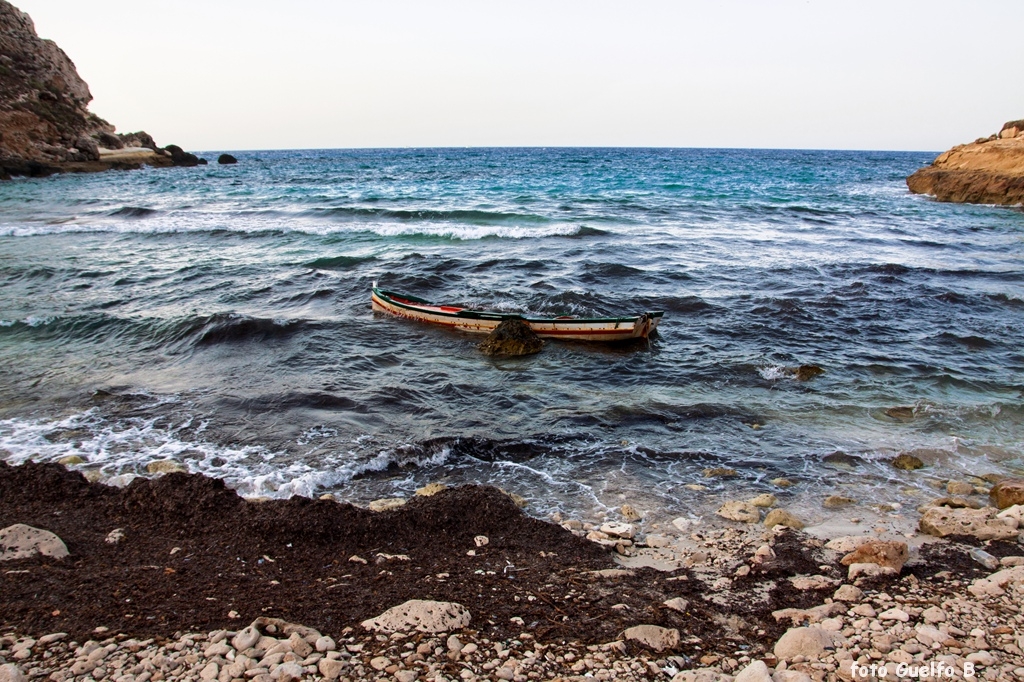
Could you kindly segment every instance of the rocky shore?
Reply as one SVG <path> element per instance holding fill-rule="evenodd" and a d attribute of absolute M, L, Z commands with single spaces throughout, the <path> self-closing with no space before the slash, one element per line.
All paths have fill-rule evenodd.
<path fill-rule="evenodd" d="M 143 166 L 192 166 L 204 163 L 201 159 L 174 146 L 159 148 L 151 136 L 144 132 L 116 134 L 113 126 L 87 109 L 93 95 L 70 59 L 53 41 L 40 39 L 29 16 L 4 0 L 0 0 L 0 180 L 16 175 L 45 176 L 60 172 L 92 172 L 113 169 L 131 169 Z"/>
<path fill-rule="evenodd" d="M 1024 120 L 1006 122 L 999 132 L 969 144 L 959 145 L 940 155 L 930 166 L 920 169 L 907 178 L 908 187 L 914 193 L 932 195 L 939 201 L 965 203 L 1016 205 L 1024 203 Z"/>
<path fill-rule="evenodd" d="M 711 522 L 681 520 L 655 528 L 628 504 L 602 525 L 557 517 L 550 522 L 529 518 L 510 496 L 494 488 L 429 486 L 409 501 L 376 504 L 376 512 L 329 499 L 243 500 L 219 481 L 181 472 L 134 480 L 123 489 L 91 482 L 57 464 L 0 465 L 0 681 L 35 679 L 130 682 L 181 680 L 514 680 L 576 679 L 771 682 L 843 679 L 1019 679 L 1024 673 L 1024 547 L 1019 539 L 1024 483 L 1010 480 L 986 487 L 951 480 L 952 494 L 920 509 L 919 531 L 900 535 L 879 524 L 854 537 L 814 538 L 769 493 L 722 508 Z M 746 504 L 755 511 L 737 522 L 729 518 Z"/>

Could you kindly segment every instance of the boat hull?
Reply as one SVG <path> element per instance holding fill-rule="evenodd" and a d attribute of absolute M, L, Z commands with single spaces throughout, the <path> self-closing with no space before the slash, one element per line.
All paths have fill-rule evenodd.
<path fill-rule="evenodd" d="M 662 312 L 649 312 L 634 317 L 587 319 L 565 318 L 525 318 L 518 315 L 469 310 L 451 306 L 440 306 L 417 299 L 374 288 L 371 294 L 372 310 L 384 313 L 472 333 L 488 334 L 504 320 L 514 318 L 522 319 L 539 337 L 583 341 L 621 341 L 639 338 L 647 338 L 657 326 L 662 316 Z"/>

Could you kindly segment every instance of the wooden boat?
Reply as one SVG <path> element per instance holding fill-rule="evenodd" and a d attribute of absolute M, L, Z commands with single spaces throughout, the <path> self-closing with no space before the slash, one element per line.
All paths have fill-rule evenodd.
<path fill-rule="evenodd" d="M 579 318 L 571 316 L 561 316 L 553 318 L 537 318 L 505 313 L 474 310 L 456 306 L 434 304 L 416 297 L 383 290 L 374 284 L 371 295 L 372 310 L 474 333 L 491 333 L 504 319 L 521 319 L 540 337 L 587 341 L 618 341 L 648 337 L 655 329 L 663 316 L 663 311 L 653 311 L 629 317 L 593 318 Z"/>

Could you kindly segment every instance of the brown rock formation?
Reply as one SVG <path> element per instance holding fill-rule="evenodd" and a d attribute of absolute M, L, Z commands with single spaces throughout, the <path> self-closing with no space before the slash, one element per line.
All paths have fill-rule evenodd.
<path fill-rule="evenodd" d="M 908 186 L 913 193 L 933 195 L 938 201 L 1012 205 L 1024 203 L 1024 120 L 1006 122 L 999 133 L 964 145 L 959 145 L 942 154 L 929 166 L 919 170 L 907 178 Z"/>
<path fill-rule="evenodd" d="M 13 175 L 41 176 L 63 171 L 89 171 L 137 167 L 142 163 L 154 165 L 172 165 L 170 155 L 157 151 L 151 137 L 145 133 L 116 136 L 112 125 L 87 110 L 93 95 L 69 58 L 53 41 L 40 39 L 29 16 L 4 0 L 0 0 L 0 180 Z M 125 144 L 150 147 L 146 154 L 124 148 Z"/>

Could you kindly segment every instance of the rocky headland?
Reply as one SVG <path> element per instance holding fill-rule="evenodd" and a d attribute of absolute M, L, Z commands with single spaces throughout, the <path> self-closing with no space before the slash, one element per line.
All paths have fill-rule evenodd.
<path fill-rule="evenodd" d="M 1015 205 L 1024 204 L 1024 120 L 1006 122 L 999 132 L 971 143 L 956 146 L 937 157 L 930 166 L 920 169 L 907 178 L 907 186 L 914 193 L 931 195 L 943 202 Z"/>
<path fill-rule="evenodd" d="M 199 158 L 176 147 L 159 148 L 151 136 L 144 132 L 116 134 L 114 126 L 88 110 L 92 95 L 70 58 L 52 41 L 39 38 L 29 16 L 4 0 L 0 0 L 0 180 L 14 175 L 43 176 L 61 172 L 84 172 L 136 168 L 144 164 L 155 166 L 196 165 L 202 163 Z"/>
<path fill-rule="evenodd" d="M 921 508 L 917 530 L 898 534 L 882 523 L 862 528 L 859 534 L 822 537 L 808 534 L 770 492 L 723 506 L 711 520 L 655 523 L 627 503 L 616 513 L 620 520 L 534 519 L 523 513 L 514 497 L 494 488 L 427 485 L 410 499 L 382 500 L 366 509 L 331 499 L 245 500 L 216 480 L 175 470 L 118 487 L 90 481 L 58 464 L 0 464 L 0 681 L 281 682 L 292 680 L 472 681 L 477 680 L 663 680 L 667 682 L 808 682 L 816 680 L 952 679 L 1010 680 L 1024 676 L 1024 545 L 1024 481 L 949 481 L 949 495 Z"/>

